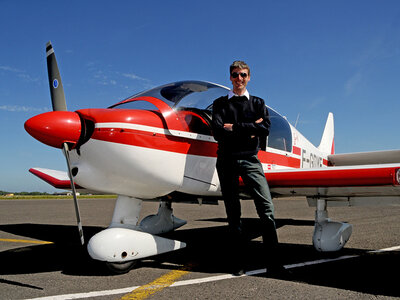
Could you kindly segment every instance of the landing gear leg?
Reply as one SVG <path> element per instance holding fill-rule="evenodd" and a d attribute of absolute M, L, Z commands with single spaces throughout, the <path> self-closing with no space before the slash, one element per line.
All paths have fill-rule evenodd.
<path fill-rule="evenodd" d="M 164 233 L 169 232 L 182 226 L 186 224 L 187 222 L 174 216 L 171 204 L 171 202 L 167 201 L 160 201 L 159 209 L 157 215 L 150 215 L 146 217 L 142 220 L 140 224 L 140 228 L 144 231 L 153 234 L 160 234 Z"/>
<path fill-rule="evenodd" d="M 137 228 L 137 224 L 139 219 L 143 200 L 131 197 L 119 195 L 116 202 L 112 219 L 110 227 L 117 227 L 135 229 Z"/>

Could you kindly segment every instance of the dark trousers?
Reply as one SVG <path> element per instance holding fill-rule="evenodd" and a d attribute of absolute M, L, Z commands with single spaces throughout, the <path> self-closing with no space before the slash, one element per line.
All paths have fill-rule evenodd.
<path fill-rule="evenodd" d="M 261 221 L 263 241 L 266 250 L 274 257 L 277 251 L 278 241 L 274 216 L 274 207 L 272 201 L 268 184 L 263 171 L 262 166 L 256 154 L 245 158 L 239 158 L 225 157 L 220 155 L 217 159 L 217 170 L 219 178 L 227 216 L 230 232 L 239 244 L 243 242 L 243 235 L 241 221 L 241 208 L 239 196 L 239 176 L 241 177 L 247 190 L 253 198 L 258 215 Z M 273 260 L 275 258 L 269 257 Z"/>

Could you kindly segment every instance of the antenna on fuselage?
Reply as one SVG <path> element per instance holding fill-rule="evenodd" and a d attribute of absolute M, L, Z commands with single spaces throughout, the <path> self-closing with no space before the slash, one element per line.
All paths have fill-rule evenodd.
<path fill-rule="evenodd" d="M 299 122 L 300 112 L 297 116 L 296 121 L 294 127 L 297 128 L 298 120 Z"/>

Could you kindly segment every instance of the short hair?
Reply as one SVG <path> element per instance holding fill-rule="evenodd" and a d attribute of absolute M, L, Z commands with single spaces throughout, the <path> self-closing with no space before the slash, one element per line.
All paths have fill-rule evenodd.
<path fill-rule="evenodd" d="M 235 68 L 246 69 L 248 70 L 248 74 L 250 75 L 250 69 L 248 65 L 243 61 L 234 61 L 230 66 L 230 74 L 232 74 L 232 72 Z"/>

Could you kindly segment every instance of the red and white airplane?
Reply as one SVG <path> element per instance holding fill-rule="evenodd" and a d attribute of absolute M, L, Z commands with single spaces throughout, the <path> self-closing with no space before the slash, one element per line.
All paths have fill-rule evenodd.
<path fill-rule="evenodd" d="M 208 82 L 198 81 L 182 81 L 164 85 L 135 95 L 106 109 L 84 109 L 73 112 L 67 111 L 62 84 L 52 46 L 49 41 L 46 48 L 53 111 L 38 115 L 26 121 L 25 128 L 34 138 L 50 146 L 63 149 L 67 161 L 68 173 L 34 167 L 31 172 L 57 188 L 73 190 L 76 211 L 82 244 L 84 243 L 75 188 L 118 195 L 111 224 L 108 228 L 93 236 L 87 244 L 88 252 L 93 259 L 107 262 L 110 267 L 121 272 L 129 270 L 136 260 L 185 247 L 185 243 L 164 238 L 157 235 L 176 229 L 187 222 L 173 216 L 171 202 L 196 199 L 200 202 L 207 198 L 217 199 L 221 196 L 219 182 L 215 167 L 217 144 L 213 137 L 210 124 L 213 100 L 229 91 L 226 87 Z M 345 154 L 334 154 L 334 127 L 333 114 L 329 113 L 320 145 L 316 148 L 280 114 L 268 107 L 271 120 L 270 134 L 266 142 L 266 147 L 259 154 L 273 197 L 302 196 L 307 198 L 310 206 L 316 207 L 313 243 L 318 251 L 335 251 L 341 249 L 349 239 L 352 232 L 352 225 L 345 223 L 331 221 L 327 216 L 327 202 L 345 205 L 400 203 L 400 150 Z M 159 213 L 146 217 L 138 224 L 142 201 L 160 199 Z"/>

